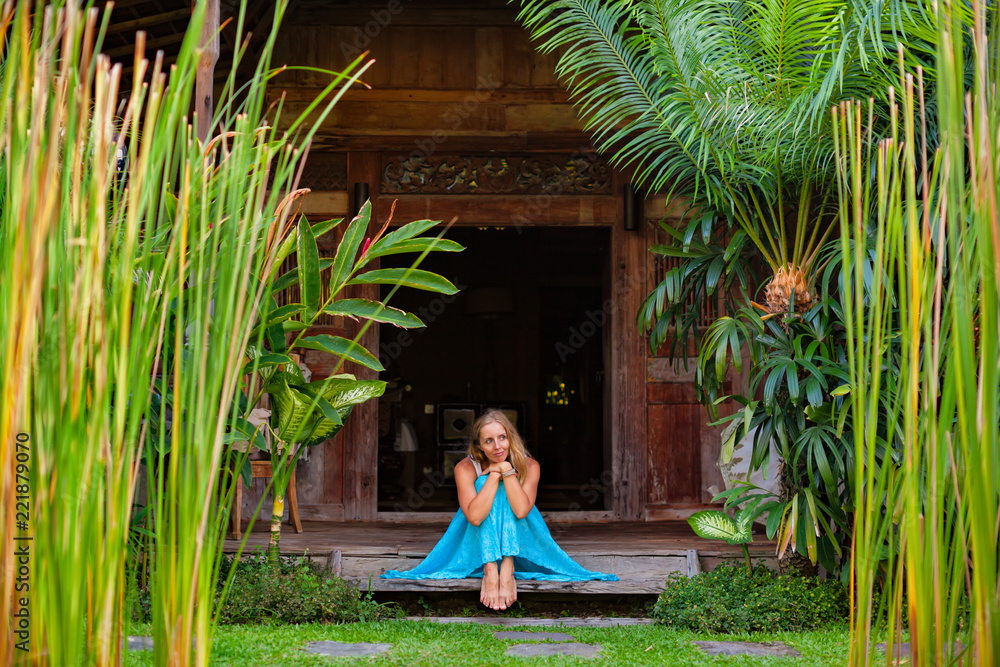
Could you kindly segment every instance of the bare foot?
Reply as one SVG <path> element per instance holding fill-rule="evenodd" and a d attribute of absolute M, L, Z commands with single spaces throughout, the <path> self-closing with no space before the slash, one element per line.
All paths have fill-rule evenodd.
<path fill-rule="evenodd" d="M 498 595 L 499 609 L 503 610 L 511 607 L 517 598 L 517 594 L 516 583 L 514 577 L 514 570 L 513 559 L 510 557 L 505 557 L 502 562 L 499 573 Z"/>
<path fill-rule="evenodd" d="M 483 605 L 494 610 L 499 609 L 498 594 L 498 584 L 499 578 L 497 566 L 495 562 L 489 562 L 484 565 L 484 573 L 480 599 Z"/>

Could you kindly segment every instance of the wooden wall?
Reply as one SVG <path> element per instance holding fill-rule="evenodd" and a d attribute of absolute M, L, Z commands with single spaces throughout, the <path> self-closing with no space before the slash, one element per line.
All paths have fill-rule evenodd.
<path fill-rule="evenodd" d="M 586 135 L 554 73 L 556 55 L 539 55 L 532 47 L 527 34 L 515 21 L 516 11 L 504 2 L 422 2 L 418 0 L 356 4 L 348 8 L 333 8 L 320 0 L 300 0 L 284 23 L 275 61 L 341 71 L 364 49 L 374 61 L 361 78 L 371 89 L 354 86 L 334 109 L 317 138 L 316 147 L 337 148 L 370 147 L 428 154 L 444 150 L 530 150 L 590 146 Z M 298 113 L 331 78 L 315 71 L 289 71 L 277 80 L 286 89 L 286 113 Z"/>
<path fill-rule="evenodd" d="M 683 351 L 687 356 L 686 366 L 683 357 L 675 363 L 667 355 L 667 345 L 656 351 L 649 350 L 648 339 L 644 351 L 646 415 L 648 432 L 647 449 L 648 501 L 644 515 L 647 520 L 680 518 L 686 516 L 712 500 L 713 495 L 724 488 L 717 464 L 721 446 L 721 428 L 710 425 L 711 420 L 707 410 L 697 399 L 694 382 L 697 359 L 697 346 L 692 339 Z M 662 219 L 674 226 L 682 224 L 681 207 L 678 202 L 668 203 L 663 196 L 649 198 L 645 206 L 646 240 L 648 245 L 666 243 L 666 235 L 659 224 Z M 646 260 L 647 290 L 651 291 L 661 279 L 665 268 L 662 262 L 671 260 L 648 254 Z M 702 321 L 707 325 L 717 314 L 717 310 L 703 309 Z M 729 406 L 721 406 L 720 415 L 728 414 Z"/>

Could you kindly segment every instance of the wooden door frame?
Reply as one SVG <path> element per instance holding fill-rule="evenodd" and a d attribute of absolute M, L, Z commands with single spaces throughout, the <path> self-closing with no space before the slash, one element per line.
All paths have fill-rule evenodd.
<path fill-rule="evenodd" d="M 646 268 L 647 240 L 643 225 L 637 231 L 624 230 L 624 187 L 627 179 L 613 169 L 611 191 L 605 195 L 460 195 L 448 194 L 412 195 L 381 194 L 382 168 L 390 154 L 373 151 L 348 152 L 346 186 L 349 200 L 355 183 L 368 183 L 373 206 L 369 235 L 375 234 L 388 217 L 393 200 L 397 201 L 393 223 L 402 224 L 416 219 L 457 217 L 456 226 L 488 226 L 602 227 L 610 230 L 609 269 L 605 276 L 606 288 L 612 300 L 612 310 L 603 332 L 604 364 L 604 465 L 610 467 L 612 480 L 604 510 L 544 513 L 549 520 L 560 522 L 609 521 L 643 521 L 647 495 L 647 447 L 645 337 L 635 323 L 635 315 L 647 291 Z M 407 522 L 450 521 L 453 512 L 378 512 L 378 403 L 372 400 L 355 408 L 335 446 L 342 446 L 342 506 L 303 506 L 304 518 L 323 520 Z M 305 206 L 312 214 L 335 213 L 326 208 L 344 208 L 344 192 L 314 192 Z M 379 327 L 370 326 L 361 342 L 370 350 L 379 350 Z M 378 286 L 363 286 L 352 296 L 379 299 Z M 356 367 L 348 370 L 363 378 L 377 378 L 377 373 Z M 531 222 L 527 224 L 525 213 L 530 213 Z"/>
<path fill-rule="evenodd" d="M 611 326 L 604 329 L 605 381 L 605 459 L 610 459 L 612 483 L 610 506 L 607 510 L 545 513 L 553 520 L 566 522 L 589 521 L 642 521 L 646 498 L 645 340 L 635 323 L 635 315 L 646 293 L 645 268 L 646 241 L 643 229 L 626 231 L 623 225 L 624 179 L 613 171 L 611 195 L 561 195 L 545 197 L 542 203 L 538 195 L 384 195 L 378 192 L 382 174 L 372 173 L 369 183 L 374 209 L 372 228 L 385 222 L 394 199 L 397 203 L 393 222 L 402 223 L 422 218 L 447 219 L 457 215 L 456 226 L 512 226 L 513 219 L 524 225 L 522 211 L 531 211 L 531 226 L 560 227 L 591 226 L 609 228 L 611 237 L 609 290 L 612 298 Z M 348 493 L 345 487 L 345 518 L 394 522 L 421 521 L 448 521 L 455 515 L 451 512 L 377 512 L 377 483 L 353 488 L 365 496 L 354 500 L 354 506 L 365 511 L 347 512 Z M 345 478 L 358 473 L 365 479 L 377 479 L 377 456 L 360 456 L 360 452 L 378 452 L 378 433 L 374 427 L 363 430 L 357 429 L 349 436 L 356 444 L 348 450 L 359 458 L 345 464 Z M 366 415 L 356 423 L 377 424 L 378 404 L 370 401 L 354 409 Z M 369 349 L 379 349 L 378 329 L 372 326 L 365 341 Z"/>

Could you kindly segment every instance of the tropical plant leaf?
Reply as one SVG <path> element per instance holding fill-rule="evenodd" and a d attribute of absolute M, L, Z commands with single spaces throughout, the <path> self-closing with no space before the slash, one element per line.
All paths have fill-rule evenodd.
<path fill-rule="evenodd" d="M 272 426 L 280 442 L 273 443 L 276 447 L 281 447 L 283 443 L 303 442 L 310 437 L 314 422 L 310 418 L 314 410 L 311 399 L 307 396 L 289 385 L 283 374 L 279 374 L 268 386 L 272 407 Z"/>
<path fill-rule="evenodd" d="M 266 367 L 278 365 L 294 364 L 293 360 L 287 354 L 272 353 L 261 356 L 248 362 L 244 367 L 240 374 L 248 374 Z"/>
<path fill-rule="evenodd" d="M 312 228 L 303 216 L 298 225 L 297 262 L 298 278 L 302 302 L 305 307 L 305 318 L 307 322 L 313 322 L 322 306 L 323 300 L 318 248 Z"/>
<path fill-rule="evenodd" d="M 752 536 L 745 532 L 741 532 L 735 522 L 724 512 L 717 510 L 707 510 L 694 513 L 688 518 L 688 522 L 696 534 L 705 539 L 715 539 L 725 541 L 729 544 L 739 544 L 752 541 Z"/>
<path fill-rule="evenodd" d="M 316 350 L 333 354 L 373 370 L 380 371 L 385 370 L 379 360 L 358 343 L 339 336 L 323 334 L 299 339 L 296 343 L 296 347 Z"/>
<path fill-rule="evenodd" d="M 399 241 L 391 245 L 382 245 L 384 238 L 373 244 L 365 256 L 367 260 L 390 255 L 408 253 L 420 253 L 425 251 L 444 252 L 459 252 L 465 249 L 461 244 L 451 240 L 440 238 L 414 238 Z"/>
<path fill-rule="evenodd" d="M 324 308 L 323 313 L 329 315 L 369 319 L 376 322 L 392 324 L 402 328 L 417 328 L 426 326 L 417 316 L 398 309 L 386 306 L 380 302 L 363 299 L 341 299 Z"/>
<path fill-rule="evenodd" d="M 355 269 L 355 260 L 369 225 L 371 212 L 371 201 L 366 201 L 362 206 L 358 214 L 352 221 L 345 232 L 337 251 L 334 263 L 331 270 L 330 284 L 330 294 L 337 294 Z"/>
<path fill-rule="evenodd" d="M 419 269 L 393 268 L 372 270 L 354 278 L 347 284 L 385 284 L 397 285 L 446 294 L 454 294 L 459 291 L 451 282 L 439 275 Z"/>

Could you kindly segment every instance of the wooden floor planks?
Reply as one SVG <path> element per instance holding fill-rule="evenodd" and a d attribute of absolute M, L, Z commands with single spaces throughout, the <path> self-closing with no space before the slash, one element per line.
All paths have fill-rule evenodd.
<path fill-rule="evenodd" d="M 550 531 L 559 545 L 572 556 L 686 556 L 687 550 L 696 549 L 701 556 L 720 557 L 739 557 L 742 553 L 740 546 L 699 539 L 684 520 L 656 522 L 550 524 Z M 307 552 L 314 555 L 327 555 L 338 549 L 346 556 L 391 556 L 424 557 L 447 529 L 447 525 L 437 523 L 327 522 L 303 521 L 304 532 L 296 534 L 287 526 L 282 526 L 281 553 L 300 555 Z M 247 537 L 247 549 L 266 547 L 268 540 L 267 528 L 259 523 Z M 762 535 L 756 537 L 750 552 L 761 556 L 774 554 L 775 544 Z M 225 552 L 234 553 L 240 543 L 230 539 L 225 542 Z"/>
<path fill-rule="evenodd" d="M 684 520 L 650 523 L 605 523 L 549 524 L 552 535 L 565 551 L 587 569 L 617 574 L 618 582 L 564 582 L 520 581 L 517 588 L 523 592 L 580 594 L 585 595 L 632 594 L 654 594 L 664 590 L 666 578 L 673 572 L 690 574 L 701 569 L 710 570 L 722 562 L 743 561 L 741 547 L 699 539 Z M 357 583 L 364 590 L 410 592 L 479 591 L 481 579 L 441 580 L 386 580 L 378 577 L 388 569 L 409 570 L 426 556 L 448 527 L 440 523 L 341 523 L 304 521 L 304 532 L 297 534 L 285 526 L 281 538 L 281 552 L 287 555 L 308 555 L 333 562 L 335 552 L 342 576 Z M 752 557 L 774 566 L 775 544 L 761 536 L 751 547 Z M 247 551 L 267 546 L 268 532 L 257 527 L 247 537 Z M 226 540 L 225 550 L 233 554 L 240 544 L 234 540 Z"/>

